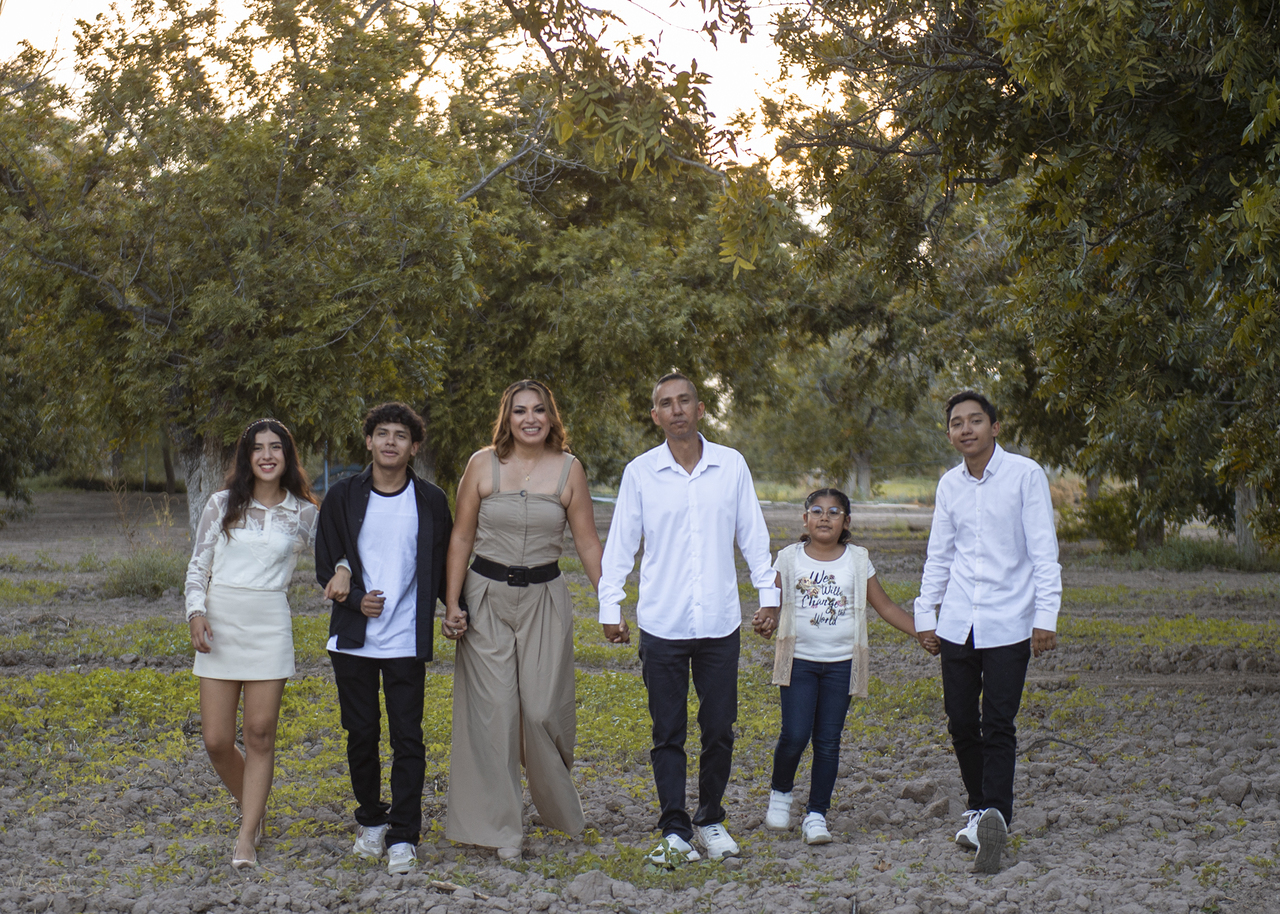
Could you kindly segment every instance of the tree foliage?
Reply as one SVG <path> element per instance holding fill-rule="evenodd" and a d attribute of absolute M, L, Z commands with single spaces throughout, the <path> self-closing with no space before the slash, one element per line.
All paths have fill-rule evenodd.
<path fill-rule="evenodd" d="M 947 253 L 943 229 L 960 203 L 982 204 L 994 187 L 1008 185 L 1014 202 L 1006 224 L 1008 277 L 996 294 L 1004 301 L 969 314 L 998 319 L 1027 370 L 991 374 L 1021 395 L 1008 405 L 1027 443 L 1084 472 L 1108 472 L 1136 481 L 1140 538 L 1159 539 L 1165 523 L 1203 513 L 1225 524 L 1232 516 L 1229 485 L 1254 483 L 1276 503 L 1275 320 L 1270 234 L 1274 229 L 1277 45 L 1280 35 L 1269 4 L 1238 2 L 1107 3 L 941 2 L 829 2 L 780 15 L 778 36 L 790 62 L 818 78 L 840 77 L 846 85 L 844 107 L 777 122 L 789 132 L 786 147 L 804 180 L 829 207 L 828 242 L 858 253 L 872 269 L 904 281 L 937 284 Z M 971 347 L 966 355 L 981 364 L 1000 360 L 1002 354 Z M 1265 510 L 1254 520 L 1278 534 Z"/>

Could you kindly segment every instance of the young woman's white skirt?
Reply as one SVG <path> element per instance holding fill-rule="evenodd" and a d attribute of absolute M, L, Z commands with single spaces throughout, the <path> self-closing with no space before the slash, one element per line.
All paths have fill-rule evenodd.
<path fill-rule="evenodd" d="M 208 623 L 213 633 L 211 653 L 195 653 L 194 675 L 205 678 L 242 681 L 281 679 L 291 677 L 295 671 L 291 615 L 285 592 L 248 589 L 210 583 L 205 604 Z"/>

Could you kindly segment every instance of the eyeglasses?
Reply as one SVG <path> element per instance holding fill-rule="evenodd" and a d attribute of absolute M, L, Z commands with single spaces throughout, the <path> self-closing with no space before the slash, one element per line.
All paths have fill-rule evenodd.
<path fill-rule="evenodd" d="M 814 519 L 819 519 L 825 515 L 830 518 L 835 519 L 842 516 L 846 513 L 843 508 L 835 507 L 824 508 L 816 505 L 807 509 L 807 514 Z"/>

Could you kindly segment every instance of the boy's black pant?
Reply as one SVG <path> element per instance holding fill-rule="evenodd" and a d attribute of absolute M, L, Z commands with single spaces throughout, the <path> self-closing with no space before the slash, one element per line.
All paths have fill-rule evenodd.
<path fill-rule="evenodd" d="M 1016 753 L 1016 715 L 1019 709 L 1031 652 L 1029 639 L 1014 644 L 976 650 L 971 630 L 967 641 L 962 645 L 941 639 L 941 670 L 945 706 L 954 748 L 968 795 L 968 809 L 996 808 L 1008 823 L 1012 822 L 1013 788 Z"/>
<path fill-rule="evenodd" d="M 737 683 L 740 631 L 721 638 L 667 640 L 642 631 L 639 650 L 652 725 L 653 745 L 651 759 L 660 806 L 659 830 L 663 836 L 674 834 L 692 842 L 694 824 L 701 826 L 719 823 L 727 817 L 721 803 L 730 774 L 737 708 Z M 701 734 L 701 751 L 699 757 L 699 807 L 691 820 L 686 808 L 686 773 L 687 699 L 690 671 L 699 701 L 698 722 Z"/>
<path fill-rule="evenodd" d="M 353 791 L 357 802 L 356 821 L 362 826 L 390 825 L 385 840 L 387 846 L 399 843 L 419 844 L 425 762 L 422 724 L 424 709 L 425 663 L 413 658 L 368 658 L 330 651 L 338 693 L 342 725 L 347 733 L 347 754 Z M 391 805 L 381 801 L 379 676 L 385 696 L 392 752 Z"/>

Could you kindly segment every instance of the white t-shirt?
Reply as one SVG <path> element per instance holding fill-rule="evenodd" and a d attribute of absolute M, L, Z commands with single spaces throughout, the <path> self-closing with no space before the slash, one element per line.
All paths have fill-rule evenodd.
<path fill-rule="evenodd" d="M 856 634 L 854 614 L 857 601 L 852 591 L 854 583 L 853 556 L 849 548 L 835 561 L 819 561 L 811 558 L 802 547 L 796 554 L 796 639 L 794 657 L 817 662 L 836 662 L 853 658 Z M 868 559 L 868 579 L 876 573 Z"/>
<path fill-rule="evenodd" d="M 385 601 L 382 613 L 376 618 L 367 619 L 364 646 L 339 650 L 336 636 L 329 638 L 327 649 L 355 656 L 379 658 L 411 658 L 417 655 L 417 559 L 418 513 L 412 479 L 400 491 L 391 495 L 372 490 L 357 542 L 362 568 L 365 592 L 380 590 Z"/>

